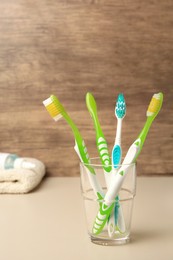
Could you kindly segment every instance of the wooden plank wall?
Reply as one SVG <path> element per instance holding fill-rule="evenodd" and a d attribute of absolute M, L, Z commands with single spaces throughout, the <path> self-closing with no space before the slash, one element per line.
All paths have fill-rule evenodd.
<path fill-rule="evenodd" d="M 137 136 L 145 122 L 145 113 L 153 93 L 164 91 L 164 105 L 159 115 L 155 121 L 148 136 L 141 155 L 138 160 L 138 174 L 173 174 L 173 19 L 173 0 L 147 0 L 143 1 L 133 0 L 94 0 L 37 0 L 0 0 L 0 151 L 17 153 L 21 156 L 35 157 L 43 161 L 47 168 L 47 176 L 74 176 L 79 175 L 78 159 L 73 149 L 74 140 L 69 127 L 63 119 L 56 123 L 51 119 L 42 104 L 43 100 L 53 93 L 58 96 L 79 128 L 84 138 L 91 156 L 97 156 L 97 151 L 95 145 L 95 135 L 92 122 L 85 104 L 85 96 L 88 91 L 92 92 L 96 99 L 98 107 L 100 121 L 109 146 L 110 152 L 114 142 L 116 123 L 114 112 L 115 101 L 119 92 L 123 92 L 125 96 L 127 105 L 127 114 L 124 120 L 122 146 L 124 154 Z"/>

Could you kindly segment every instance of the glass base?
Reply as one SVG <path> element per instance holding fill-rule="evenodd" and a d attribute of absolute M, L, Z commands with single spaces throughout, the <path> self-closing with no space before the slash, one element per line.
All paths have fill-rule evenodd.
<path fill-rule="evenodd" d="M 109 246 L 123 245 L 129 243 L 130 239 L 129 237 L 114 239 L 109 239 L 99 238 L 91 236 L 90 239 L 91 237 L 91 242 L 98 245 Z"/>

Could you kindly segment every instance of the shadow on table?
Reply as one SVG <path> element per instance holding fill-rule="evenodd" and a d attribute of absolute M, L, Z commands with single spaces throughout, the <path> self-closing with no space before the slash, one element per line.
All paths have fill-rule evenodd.
<path fill-rule="evenodd" d="M 137 243 L 143 241 L 141 242 L 145 241 L 149 241 L 157 238 L 163 235 L 158 231 L 160 230 L 136 230 L 132 232 L 131 237 L 131 243 Z"/>

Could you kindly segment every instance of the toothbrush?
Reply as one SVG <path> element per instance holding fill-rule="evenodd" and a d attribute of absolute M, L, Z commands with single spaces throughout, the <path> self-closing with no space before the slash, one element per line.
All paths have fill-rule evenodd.
<path fill-rule="evenodd" d="M 108 188 L 109 184 L 111 175 L 112 166 L 111 168 L 111 162 L 108 150 L 107 142 L 106 141 L 100 125 L 97 112 L 97 107 L 96 102 L 92 94 L 88 92 L 86 95 L 86 104 L 90 114 L 93 120 L 95 129 L 96 131 L 96 143 L 102 165 L 104 170 L 106 183 Z"/>
<path fill-rule="evenodd" d="M 124 116 L 125 118 L 126 110 L 126 105 L 125 101 L 124 96 L 121 92 L 118 96 L 116 103 L 115 111 L 115 115 L 117 119 L 117 128 L 115 142 L 114 146 L 112 150 L 112 165 L 113 167 L 112 174 L 115 175 L 117 168 L 121 161 L 122 154 L 121 143 L 121 135 L 122 123 Z M 117 228 L 121 233 L 125 232 L 125 223 L 121 206 L 119 202 L 119 196 L 117 195 L 115 204 L 114 211 L 111 215 L 109 222 L 109 229 L 108 231 L 110 236 L 113 235 L 113 234 L 115 230 L 115 226 L 117 226 Z"/>
<path fill-rule="evenodd" d="M 100 125 L 97 112 L 97 107 L 96 102 L 93 95 L 91 93 L 87 93 L 86 96 L 86 104 L 90 114 L 93 120 L 96 133 L 96 143 L 99 155 L 103 166 L 105 179 L 107 188 L 108 188 L 110 184 L 111 172 L 112 168 L 111 164 L 111 160 L 110 158 L 106 140 L 105 139 L 105 138 Z M 114 233 L 115 229 L 115 225 L 114 216 L 112 213 L 109 217 L 107 224 L 108 226 L 108 233 L 110 237 L 112 237 Z M 117 197 L 117 202 L 115 208 L 115 210 L 118 211 L 119 206 L 118 202 L 118 198 Z M 117 217 L 117 212 L 115 213 Z"/>
<path fill-rule="evenodd" d="M 113 200 L 118 193 L 123 183 L 125 177 L 128 172 L 129 166 L 129 164 L 134 163 L 135 163 L 141 151 L 143 146 L 149 130 L 153 121 L 159 112 L 161 108 L 163 101 L 163 95 L 160 91 L 160 93 L 154 94 L 149 105 L 146 116 L 147 116 L 147 119 L 145 124 L 137 139 L 136 139 L 130 147 L 121 166 L 114 178 L 104 198 L 104 203 L 101 204 L 100 207 L 99 211 L 94 222 L 93 228 L 93 232 L 95 235 L 100 234 L 103 229 L 112 210 L 115 203 L 112 203 Z"/>
<path fill-rule="evenodd" d="M 68 114 L 65 109 L 56 96 L 52 95 L 47 99 L 43 101 L 43 103 L 52 118 L 57 122 L 60 118 L 65 117 L 64 118 L 70 126 L 72 130 L 75 140 L 75 144 L 74 148 L 78 156 L 82 162 L 86 164 L 86 168 L 88 176 L 91 186 L 99 200 L 104 198 L 104 193 L 100 185 L 97 181 L 95 172 L 93 168 L 89 165 L 90 161 L 86 146 L 84 141 L 77 127 L 72 120 Z"/>
<path fill-rule="evenodd" d="M 117 167 L 117 165 L 119 165 L 121 161 L 122 154 L 121 143 L 121 135 L 122 123 L 124 116 L 125 118 L 126 110 L 126 105 L 125 101 L 124 96 L 123 94 L 119 94 L 116 102 L 115 115 L 117 119 L 117 128 L 115 142 L 114 146 L 112 150 L 112 164 L 115 170 Z"/>

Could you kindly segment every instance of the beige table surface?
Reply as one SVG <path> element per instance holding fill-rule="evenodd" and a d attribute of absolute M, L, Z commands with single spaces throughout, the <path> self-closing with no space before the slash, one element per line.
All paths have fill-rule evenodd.
<path fill-rule="evenodd" d="M 126 245 L 109 247 L 96 245 L 91 243 L 86 231 L 82 200 L 80 193 L 80 183 L 78 177 L 68 178 L 52 177 L 50 178 L 45 178 L 39 187 L 31 193 L 23 195 L 0 195 L 0 207 L 1 211 L 0 218 L 0 260 L 54 260 L 79 259 L 83 260 L 88 259 L 100 259 L 98 260 L 113 259 L 123 260 L 130 259 L 142 259 L 173 260 L 173 177 L 137 177 L 137 193 L 134 206 L 132 226 L 132 238 L 130 243 Z"/>

